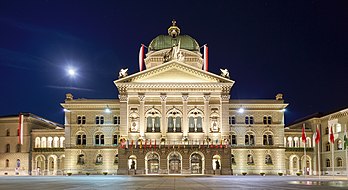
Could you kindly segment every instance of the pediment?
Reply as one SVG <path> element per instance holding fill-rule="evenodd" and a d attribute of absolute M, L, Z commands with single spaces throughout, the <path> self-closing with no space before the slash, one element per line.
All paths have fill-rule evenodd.
<path fill-rule="evenodd" d="M 234 81 L 220 76 L 191 66 L 184 63 L 179 62 L 175 61 L 170 61 L 170 62 L 160 65 L 144 71 L 133 74 L 115 81 L 115 83 L 173 83 L 234 83 Z"/>

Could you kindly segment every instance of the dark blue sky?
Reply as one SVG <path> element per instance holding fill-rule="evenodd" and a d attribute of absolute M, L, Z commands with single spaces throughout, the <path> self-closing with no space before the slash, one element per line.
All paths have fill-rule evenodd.
<path fill-rule="evenodd" d="M 147 45 L 159 34 L 166 34 L 172 19 L 176 19 L 182 33 L 191 35 L 201 45 L 207 43 L 209 47 L 209 71 L 219 74 L 219 68 L 228 68 L 232 79 L 236 81 L 231 94 L 233 99 L 274 99 L 278 92 L 283 93 L 285 101 L 290 104 L 286 113 L 286 124 L 315 112 L 328 112 L 348 105 L 348 82 L 347 78 L 348 66 L 348 1 L 260 1 L 181 1 L 88 1 L 84 0 L 64 1 L 37 0 L 32 1 L 1 0 L 0 5 L 0 82 L 1 96 L 0 115 L 16 114 L 20 112 L 30 112 L 54 121 L 63 123 L 63 113 L 59 103 L 64 101 L 65 93 L 72 92 L 74 97 L 87 98 L 117 98 L 117 90 L 113 83 L 120 69 L 128 66 L 130 74 L 138 71 L 138 53 L 141 42 Z M 65 70 L 69 66 L 76 67 L 79 74 L 74 80 L 68 77 Z"/>

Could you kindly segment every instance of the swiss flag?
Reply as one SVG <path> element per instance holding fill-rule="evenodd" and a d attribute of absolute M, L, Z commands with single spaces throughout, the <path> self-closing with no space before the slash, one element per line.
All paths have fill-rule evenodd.
<path fill-rule="evenodd" d="M 302 133 L 302 142 L 305 143 L 306 143 L 306 137 L 305 128 L 305 124 L 303 124 Z"/>

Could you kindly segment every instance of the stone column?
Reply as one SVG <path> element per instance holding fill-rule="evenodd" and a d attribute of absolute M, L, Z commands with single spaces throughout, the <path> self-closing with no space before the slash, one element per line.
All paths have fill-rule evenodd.
<path fill-rule="evenodd" d="M 166 132 L 166 126 L 165 128 L 166 120 L 166 100 L 167 96 L 165 94 L 161 94 L 160 99 L 161 97 L 161 104 L 162 108 L 161 113 L 162 111 L 161 115 L 162 113 L 161 124 L 161 130 L 160 128 L 162 136 L 165 136 Z"/>
<path fill-rule="evenodd" d="M 183 120 L 182 124 L 183 136 L 188 136 L 188 125 L 187 110 L 188 94 L 184 94 L 182 95 L 183 107 Z"/>
<path fill-rule="evenodd" d="M 143 136 L 144 136 L 145 130 L 145 124 L 144 117 L 145 119 L 144 107 L 145 99 L 145 95 L 140 95 L 138 96 L 140 104 L 139 117 L 140 117 L 139 120 L 139 125 L 140 135 Z"/>
<path fill-rule="evenodd" d="M 129 113 L 128 106 L 128 95 L 126 94 L 121 94 L 119 95 L 120 105 L 120 110 L 123 110 L 120 113 L 120 136 L 123 137 L 128 136 L 128 117 Z M 125 110 L 127 111 L 124 111 Z"/>
<path fill-rule="evenodd" d="M 210 113 L 209 115 L 209 105 L 210 95 L 206 94 L 205 96 L 204 94 L 204 127 L 203 129 L 205 133 L 205 136 L 208 136 L 210 128 L 209 117 Z"/>

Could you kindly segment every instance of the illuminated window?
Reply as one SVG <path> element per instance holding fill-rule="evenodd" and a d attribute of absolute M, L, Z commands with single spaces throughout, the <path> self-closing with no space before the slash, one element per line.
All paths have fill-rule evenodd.
<path fill-rule="evenodd" d="M 250 154 L 248 154 L 247 159 L 247 164 L 250 165 L 254 164 L 253 156 Z"/>
<path fill-rule="evenodd" d="M 273 164 L 272 161 L 272 159 L 270 155 L 268 153 L 265 158 L 265 164 Z"/>
<path fill-rule="evenodd" d="M 337 150 L 343 150 L 343 144 L 342 140 L 339 139 L 337 142 Z"/>
<path fill-rule="evenodd" d="M 95 164 L 98 165 L 103 164 L 103 156 L 100 154 L 99 153 L 96 157 L 96 161 Z"/>

